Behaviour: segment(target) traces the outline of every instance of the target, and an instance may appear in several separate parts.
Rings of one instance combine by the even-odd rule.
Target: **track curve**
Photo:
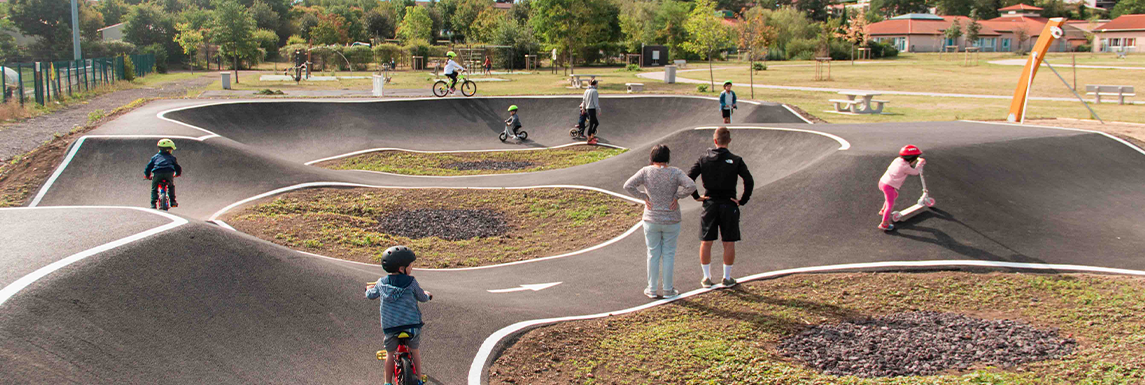
[[[41,278],[0,305],[0,368],[13,382],[182,383],[366,383],[380,380],[380,368],[372,354],[380,346],[376,303],[360,300],[360,284],[383,274],[380,268],[313,257],[204,222],[226,206],[263,193],[303,183],[352,183],[398,187],[512,187],[542,185],[579,185],[621,193],[623,181],[646,162],[648,148],[661,142],[672,147],[675,165],[684,169],[710,144],[710,126],[718,120],[713,100],[688,97],[603,97],[602,140],[633,150],[603,161],[562,170],[483,177],[432,179],[329,170],[303,165],[309,161],[370,148],[397,147],[425,150],[471,150],[521,147],[494,140],[508,103],[519,105],[534,147],[566,144],[578,97],[519,97],[366,102],[312,101],[207,103],[188,101],[157,101],[105,125],[72,148],[73,155],[43,192],[39,205],[143,206],[146,189],[138,171],[159,136],[184,136],[176,155],[188,173],[177,181],[182,214],[190,223],[97,253]],[[1145,270],[1145,212],[1142,208],[1145,155],[1097,133],[964,122],[852,125],[809,125],[780,105],[741,103],[730,149],[746,159],[758,183],[751,203],[744,208],[745,239],[738,248],[737,275],[846,263],[955,260],[1071,264]],[[426,317],[425,359],[434,383],[457,384],[469,381],[469,368],[483,341],[502,328],[522,321],[615,311],[643,304],[643,238],[631,235],[610,245],[570,257],[473,271],[418,271],[419,280],[436,298],[422,307]],[[880,194],[873,185],[896,149],[909,141],[928,151],[928,182],[941,210],[915,217],[892,236],[874,230]],[[70,233],[94,243],[148,227],[150,221],[126,210],[110,210],[91,218],[59,209],[0,210],[0,223],[22,223],[46,233],[71,224]],[[698,288],[699,272],[693,261],[699,204],[682,201],[684,219],[675,281],[682,292]],[[9,240],[18,246],[0,259],[8,267],[34,260],[64,259],[89,243],[52,252],[30,251],[61,240],[22,237]],[[496,294],[486,291],[545,282],[564,282],[545,291]],[[914,180],[902,187],[906,202],[919,187]]]

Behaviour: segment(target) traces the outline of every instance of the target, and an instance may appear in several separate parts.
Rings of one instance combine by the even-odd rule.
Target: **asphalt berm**
[[[460,170],[516,170],[527,169],[538,165],[530,161],[506,161],[482,160],[480,161],[468,161],[447,163],[442,166],[445,168]]]
[[[379,226],[384,232],[413,239],[433,237],[454,241],[484,237],[491,237],[505,234],[509,229],[502,213],[489,209],[415,209],[399,211],[379,219]]]
[[[1077,342],[1069,338],[1060,338],[1056,330],[1039,330],[1026,323],[1008,320],[986,320],[959,314],[924,311],[894,314],[890,316],[838,323],[813,326],[781,342],[779,348],[784,355],[795,358],[829,375],[867,377],[924,376],[937,374],[950,370],[967,370],[978,363],[1008,368],[1031,362],[1058,358],[1071,354],[1077,346]]]

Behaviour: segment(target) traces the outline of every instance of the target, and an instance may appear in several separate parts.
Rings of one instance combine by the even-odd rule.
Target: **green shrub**
[[[754,63],[753,65],[753,69],[756,71],[763,71],[767,70],[767,66],[765,64],[761,63]]]
[[[258,95],[284,95],[283,91],[279,90],[264,89],[257,92],[255,93]]]
[[[389,63],[392,59],[395,63],[402,61],[403,48],[397,44],[387,43],[379,44],[372,48],[374,58],[379,64],[384,63]]]
[[[163,45],[156,43],[141,48],[139,51],[140,54],[149,54],[154,55],[155,66],[154,70],[159,73],[167,73],[167,64],[168,54],[166,49]]]
[[[95,122],[107,116],[103,109],[96,109],[88,114],[88,122],[91,123]]]
[[[125,55],[123,61],[124,62],[123,69],[123,80],[130,81],[135,80],[135,67],[132,61],[130,56]]]
[[[635,64],[628,64],[625,69],[626,71],[633,72],[637,72],[641,71],[639,65]]]
[[[698,92],[704,93],[708,91],[709,85],[707,84],[699,84],[696,89],[697,89]]]
[[[895,57],[898,55],[898,51],[893,45],[889,43],[877,42],[871,42],[867,44],[870,49],[870,54],[872,59],[876,58]]]
[[[799,38],[791,40],[787,45],[786,50],[787,60],[810,60],[814,58],[819,44],[818,40],[812,39]]]
[[[1076,49],[1076,52],[1088,52],[1092,51],[1092,45],[1088,43],[1087,43],[1079,45]]]
[[[299,35],[296,34],[289,37],[286,43],[286,45],[306,45],[307,41]]]
[[[366,46],[354,46],[344,49],[343,53],[348,60],[352,63],[355,70],[367,70],[369,63],[374,62],[373,58],[374,54],[370,47]]]

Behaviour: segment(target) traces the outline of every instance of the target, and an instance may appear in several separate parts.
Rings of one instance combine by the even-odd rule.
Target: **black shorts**
[[[739,206],[730,200],[726,199],[710,200],[703,202],[703,209],[701,217],[700,239],[703,241],[714,241],[721,237],[723,242],[733,242],[741,240],[739,224],[740,214]]]
[[[721,109],[722,117],[725,118],[730,118],[731,116],[731,110],[727,109]]]

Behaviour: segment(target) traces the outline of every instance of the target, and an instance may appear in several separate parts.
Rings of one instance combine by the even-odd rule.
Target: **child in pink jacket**
[[[920,149],[913,145],[906,145],[900,151],[900,157],[893,161],[879,181],[878,186],[885,196],[885,201],[882,209],[878,214],[883,218],[878,228],[885,231],[890,231],[894,229],[891,218],[898,192],[906,178],[910,175],[920,175],[925,164],[925,159],[919,157],[922,153]]]

